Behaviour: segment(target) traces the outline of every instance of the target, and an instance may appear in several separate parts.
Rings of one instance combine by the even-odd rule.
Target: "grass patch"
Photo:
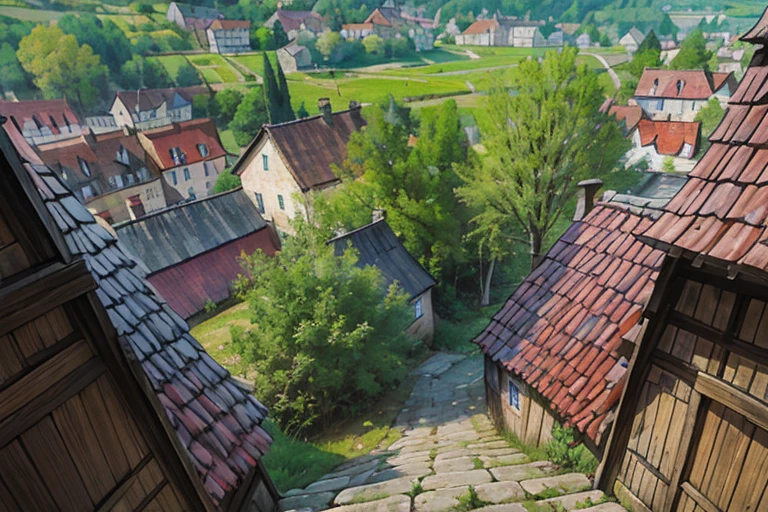
[[[212,68],[206,68],[200,69],[198,68],[204,80],[209,84],[218,84],[223,83],[222,77],[217,73],[216,69]]]
[[[474,486],[470,486],[467,494],[458,497],[459,506],[453,509],[457,511],[466,512],[480,508],[490,504],[489,502],[485,502],[480,499],[475,491]]]
[[[170,55],[164,56],[154,57],[150,58],[158,61],[164,66],[171,78],[175,80],[178,73],[179,68],[187,64],[188,64],[187,59],[182,55]]]
[[[425,492],[422,486],[420,481],[414,481],[412,484],[412,488],[410,492],[404,493],[413,499],[420,494],[424,493]]]
[[[436,448],[432,448],[429,452],[429,458],[433,461],[435,460],[438,454],[438,449]]]
[[[482,460],[478,457],[474,457],[473,460],[474,469],[484,469],[484,464]]]
[[[529,512],[557,512],[555,507],[552,506],[548,503],[539,503],[533,500],[527,500],[521,503],[524,508]]]
[[[262,52],[256,54],[240,55],[229,57],[260,76],[264,76],[263,56]],[[274,69],[277,64],[276,52],[269,52],[268,57]]]
[[[548,460],[548,455],[545,447],[538,447],[527,444],[523,442],[512,432],[504,431],[501,435],[512,447],[519,450],[526,455],[527,455],[531,462],[537,461]]]
[[[553,498],[561,496],[565,493],[559,488],[555,487],[551,487],[544,490],[532,496],[532,499],[536,500],[536,501]]]
[[[230,153],[235,155],[239,155],[241,149],[235,140],[232,130],[226,129],[228,130],[220,131],[219,133],[222,144],[226,151]]]
[[[211,356],[235,375],[245,375],[247,368],[242,362],[240,357],[234,350],[232,346],[231,326],[246,329],[251,327],[251,318],[247,303],[240,303],[221,312],[217,315],[195,326],[191,330],[192,336],[199,341]]]
[[[475,337],[487,326],[491,317],[500,308],[501,304],[496,304],[477,310],[459,310],[452,315],[450,320],[441,318],[437,324],[435,338],[435,350],[457,352],[467,354],[475,353],[478,347],[470,342]]]

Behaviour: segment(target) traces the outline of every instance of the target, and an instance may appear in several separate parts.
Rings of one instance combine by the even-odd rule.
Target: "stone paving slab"
[[[438,454],[435,459],[435,462],[438,462],[450,459],[469,456],[473,456],[477,454],[476,452],[463,448],[452,449],[447,451],[441,452],[438,447]]]
[[[411,508],[411,501],[410,497],[402,495],[392,496],[387,498],[366,503],[348,505],[336,508],[333,508],[334,512],[410,512]]]
[[[491,474],[487,470],[476,470],[437,474],[432,476],[426,477],[421,483],[423,490],[432,490],[462,486],[463,485],[475,485],[492,482]]]
[[[469,486],[462,487],[458,487],[427,492],[417,495],[414,500],[414,512],[441,512],[453,510],[460,505],[458,497],[469,494]]]
[[[432,468],[426,463],[415,463],[395,467],[378,472],[371,476],[365,483],[377,483],[404,477],[409,477],[415,479],[427,476],[432,474]]]
[[[494,483],[481,484],[474,487],[478,497],[481,501],[496,504],[509,501],[520,501],[526,498],[525,492],[517,482],[492,482]]]
[[[546,461],[541,461],[515,466],[506,466],[495,468],[491,468],[490,471],[494,478],[499,481],[520,481],[543,477],[555,471],[554,465]]]
[[[422,462],[431,462],[430,451],[421,451],[423,452],[418,452],[403,454],[387,459],[387,463],[393,466],[395,466],[415,463]]]
[[[573,493],[586,490],[591,488],[591,483],[587,477],[581,473],[571,473],[560,475],[522,481],[520,483],[524,490],[530,494],[535,495],[550,489],[555,489],[559,491],[563,494]]]
[[[376,473],[376,469],[371,469],[367,471],[351,478],[348,487],[357,487],[369,483],[369,479]]]
[[[382,498],[397,494],[403,494],[409,492],[413,489],[413,479],[408,477],[403,477],[387,481],[348,488],[342,491],[334,500],[334,504],[339,505],[345,505],[353,502],[357,502]]]
[[[474,510],[473,512],[529,512],[522,504],[518,503],[509,503],[507,504],[495,505],[491,505]]]
[[[542,500],[542,502],[560,506],[568,511],[574,510],[579,508],[579,505],[583,505],[588,499],[595,503],[603,499],[604,493],[599,490],[592,490],[588,491],[556,497],[548,499]]]
[[[284,511],[287,510],[308,508],[314,510],[320,510],[326,507],[334,499],[335,493],[333,492],[323,492],[325,493],[308,494],[295,496],[284,498],[279,501],[279,508]]]
[[[346,476],[353,477],[366,472],[370,470],[374,470],[378,468],[380,463],[380,459],[372,459],[365,463],[339,470],[339,467],[333,472],[325,475],[320,479],[324,480]]]
[[[486,468],[523,464],[531,461],[528,456],[522,453],[517,453],[515,454],[505,455],[494,457],[489,457],[481,454],[478,458],[483,462]]]
[[[488,441],[486,442],[470,443],[467,445],[467,449],[480,450],[509,448],[509,443],[501,438],[497,440]]]
[[[415,375],[422,375],[439,376],[460,361],[466,358],[466,356],[455,354],[442,353],[433,356],[412,372]]]
[[[605,503],[596,506],[583,509],[579,512],[626,512],[626,509],[620,505],[616,503]]]
[[[348,476],[344,476],[326,480],[321,480],[309,485],[305,489],[305,494],[339,490],[349,486],[350,479]]]
[[[512,455],[522,453],[518,449],[507,447],[508,448],[490,449],[485,449],[473,450],[476,454],[491,457],[495,457],[499,456]]]
[[[467,471],[475,469],[474,457],[466,457],[460,457],[449,459],[435,460],[433,467],[436,474],[463,471]]]

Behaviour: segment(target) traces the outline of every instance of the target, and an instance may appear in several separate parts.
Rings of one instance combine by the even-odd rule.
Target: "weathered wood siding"
[[[435,316],[433,308],[432,294],[433,288],[429,288],[425,293],[414,299],[413,304],[417,300],[421,299],[422,307],[422,316],[414,321],[408,328],[407,332],[416,338],[421,340],[431,346],[434,338],[435,328]]]

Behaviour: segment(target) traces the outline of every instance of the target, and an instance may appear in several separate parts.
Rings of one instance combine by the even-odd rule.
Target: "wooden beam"
[[[762,428],[768,431],[768,406],[756,398],[717,378],[703,372],[699,372],[694,389],[698,392],[714,401],[718,402],[738,413],[744,415],[748,420]]]
[[[690,484],[690,483],[686,482],[681,485],[682,490],[700,507],[706,512],[723,512],[705,496],[696,489]]]
[[[654,352],[653,357],[652,364],[682,380],[692,386],[696,379],[698,373],[698,369],[692,365],[662,351],[657,348]]]
[[[94,508],[95,512],[104,512],[112,510],[117,503],[122,499],[125,494],[135,482],[141,472],[154,457],[151,453],[146,455],[136,467],[118,483],[117,487],[98,504]]]
[[[700,413],[701,395],[692,389],[682,431],[684,434],[676,455],[669,487],[667,492],[666,507],[664,512],[669,512],[676,507],[679,496],[679,490],[680,484],[688,458],[688,454],[695,450],[695,446],[698,441],[703,423],[699,418],[703,415]]]
[[[54,263],[39,270],[10,285],[0,288],[0,316],[3,320],[0,324],[0,336],[4,335],[13,330],[57,307],[96,288],[96,284],[82,259],[68,265]]]

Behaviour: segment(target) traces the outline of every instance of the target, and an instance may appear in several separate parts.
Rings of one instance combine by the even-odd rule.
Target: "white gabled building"
[[[206,31],[210,53],[226,54],[246,52],[251,50],[250,43],[250,21],[234,20],[214,20]]]
[[[126,126],[141,131],[166,126],[172,123],[192,120],[192,102],[194,97],[198,95],[209,95],[210,91],[205,86],[193,86],[187,87],[160,89],[148,89],[136,91],[118,91],[109,113],[114,117],[117,128]]]

